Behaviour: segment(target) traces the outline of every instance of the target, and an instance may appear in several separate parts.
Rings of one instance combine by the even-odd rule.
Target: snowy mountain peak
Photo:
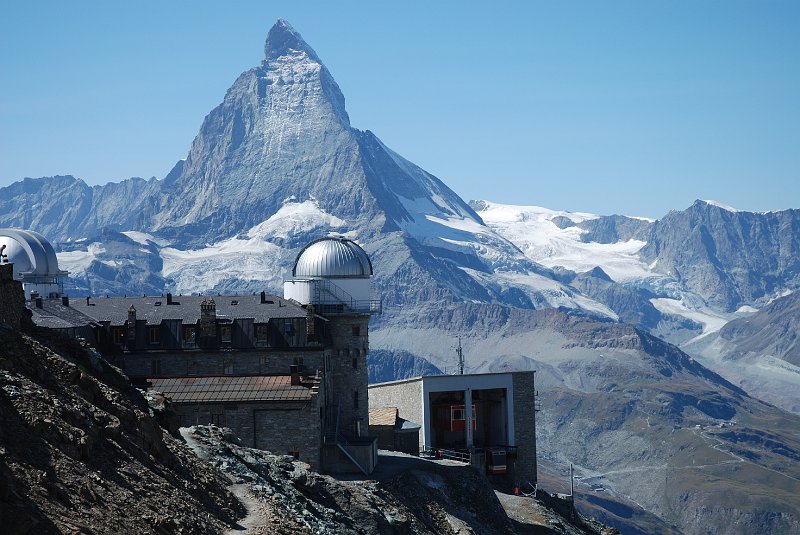
[[[712,200],[696,200],[694,204],[703,204],[716,207],[729,212],[735,213],[741,211],[737,209],[725,204],[718,201]]]
[[[311,58],[317,62],[321,63],[316,53],[305,41],[299,33],[284,19],[278,19],[278,21],[273,25],[268,34],[265,45],[265,56],[268,61],[291,53],[291,51],[304,52]]]

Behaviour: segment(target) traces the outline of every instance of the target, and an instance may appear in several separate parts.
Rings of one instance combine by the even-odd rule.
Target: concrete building
[[[507,473],[514,481],[535,484],[537,479],[534,371],[478,374],[429,376],[369,385],[370,410],[384,407],[397,408],[400,417],[420,423],[419,448],[424,451],[484,452],[488,473]]]

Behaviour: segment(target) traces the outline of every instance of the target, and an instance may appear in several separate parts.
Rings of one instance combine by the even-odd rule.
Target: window
[[[262,374],[267,372],[269,364],[268,357],[264,355],[263,354],[260,358],[260,371]]]
[[[126,334],[125,329],[119,328],[115,328],[113,331],[113,344],[125,344]]]
[[[268,339],[268,325],[256,325],[256,337],[257,341],[262,342],[266,342]]]
[[[191,343],[195,343],[196,331],[196,327],[192,326],[186,326],[183,330],[183,336],[184,342],[191,344]]]
[[[231,326],[227,325],[223,326],[222,326],[220,330],[222,343],[223,342],[230,342],[231,340]]]
[[[464,405],[450,405],[451,423],[451,431],[463,431],[465,428],[465,419],[466,413]],[[472,406],[472,428],[473,430],[477,429],[476,423],[477,421],[474,403]]]
[[[353,408],[355,409],[359,408],[359,393],[358,391],[354,391],[353,394]]]
[[[151,344],[160,344],[160,326],[154,326],[148,328],[149,342]]]
[[[155,359],[151,360],[151,373],[154,375],[160,375],[161,373],[161,364],[160,359]]]
[[[352,336],[360,336],[360,326],[358,325],[353,325],[352,328]]]
[[[223,362],[224,372],[225,375],[232,375],[234,372],[234,361],[233,357],[225,357]]]
[[[196,375],[197,373],[197,363],[196,359],[192,358],[189,362],[188,369],[188,375]]]
[[[218,426],[223,427],[225,426],[225,420],[223,411],[215,410],[211,416],[211,423]]]

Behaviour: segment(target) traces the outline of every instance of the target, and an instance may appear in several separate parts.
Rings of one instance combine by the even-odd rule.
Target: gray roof
[[[32,312],[32,320],[37,326],[58,329],[76,328],[92,324],[97,322],[93,318],[72,307],[64,306],[60,299],[41,299],[42,308],[36,307],[34,302],[27,302],[28,307]]]
[[[109,322],[113,325],[122,325],[128,320],[128,309],[132,306],[136,309],[137,320],[145,320],[151,324],[159,324],[164,320],[180,320],[184,323],[195,323],[200,319],[201,303],[206,299],[213,299],[216,306],[217,319],[252,319],[256,323],[266,323],[273,318],[303,318],[307,316],[307,310],[294,303],[273,295],[266,295],[266,302],[262,303],[259,295],[245,295],[241,296],[172,296],[172,304],[167,304],[167,297],[90,297],[88,306],[85,298],[72,298],[69,306],[99,322]]]
[[[292,271],[293,277],[320,277],[324,278],[331,277],[370,277],[373,273],[372,264],[367,254],[361,247],[351,240],[338,237],[326,237],[312,242],[302,249],[298,255]]]

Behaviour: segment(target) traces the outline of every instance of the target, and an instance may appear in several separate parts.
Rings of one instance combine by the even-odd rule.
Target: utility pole
[[[458,340],[458,345],[456,351],[458,358],[458,366],[459,374],[462,375],[464,374],[464,361],[462,347],[461,342],[461,338],[459,335]]]

